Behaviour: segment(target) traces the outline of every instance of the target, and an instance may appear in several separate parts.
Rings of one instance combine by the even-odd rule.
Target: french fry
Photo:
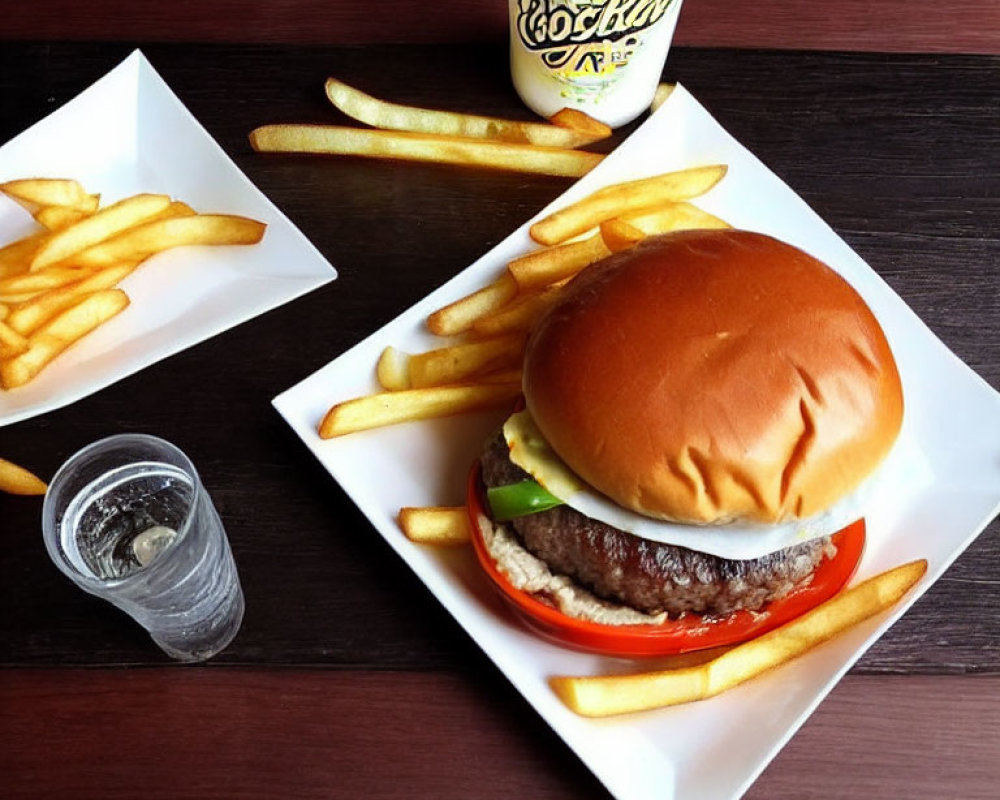
[[[20,304],[9,313],[6,323],[14,330],[23,336],[30,336],[37,328],[60,312],[79,302],[86,295],[92,292],[112,288],[136,269],[138,262],[122,264],[93,272],[77,282],[48,291]]]
[[[0,491],[17,495],[44,495],[47,490],[46,483],[26,469],[5,459],[0,458]]]
[[[643,239],[646,235],[643,231],[620,218],[615,218],[603,221],[600,225],[600,236],[608,250],[613,253],[628,249]]]
[[[686,200],[703,194],[723,178],[727,170],[726,165],[711,165],[682,170],[608,186],[534,223],[530,229],[530,235],[536,241],[545,245],[559,244],[607,219],[667,202]]]
[[[86,267],[106,267],[126,261],[139,261],[159,252],[179,246],[202,245],[248,245],[258,243],[263,237],[266,227],[264,223],[241,216],[206,214],[196,214],[178,217],[162,218],[136,226],[116,236],[77,253],[72,259],[74,264]]]
[[[0,299],[9,296],[23,295],[27,293],[43,291],[77,281],[89,274],[86,270],[70,268],[53,267],[42,271],[13,276],[0,280]]]
[[[94,212],[70,206],[46,206],[37,210],[33,215],[38,223],[50,231],[57,231],[77,222]]]
[[[29,178],[8,181],[0,185],[0,191],[18,201],[35,206],[56,206],[73,207],[92,210],[96,208],[94,196],[89,194],[78,181],[69,179]]]
[[[498,279],[480,289],[453,302],[430,314],[427,321],[427,327],[433,333],[440,336],[455,335],[469,330],[476,320],[498,309],[511,300],[517,293],[517,284],[509,272],[504,272]]]
[[[639,230],[646,235],[655,235],[680,230],[705,229],[723,229],[732,227],[728,222],[703,210],[688,202],[677,202],[650,209],[646,209],[616,218]]]
[[[29,346],[22,354],[0,362],[0,387],[12,389],[27,383],[58,355],[75,342],[123,310],[128,304],[128,297],[120,289],[111,289],[92,293],[75,305],[53,318],[28,338]]]
[[[563,108],[555,113],[549,120],[552,124],[571,130],[588,137],[588,143],[608,138],[612,133],[612,128],[577,109],[569,108]]]
[[[560,294],[564,281],[542,289],[526,292],[519,295],[513,301],[494,312],[476,320],[471,329],[474,333],[485,336],[496,336],[509,333],[526,333],[543,313],[556,302]]]
[[[7,321],[0,319],[0,359],[10,358],[19,355],[28,349],[28,340],[9,325]]]
[[[330,155],[349,155],[453,164],[558,176],[578,177],[588,173],[604,156],[583,151],[441,135],[317,125],[269,125],[256,128],[250,135],[251,146],[259,152],[308,153]]]
[[[587,238],[536,250],[509,262],[507,269],[516,282],[519,290],[528,291],[546,286],[572,276],[588,265],[611,254],[600,234],[593,234]]]
[[[228,215],[197,215],[189,205],[160,194],[137,194],[99,210],[100,195],[90,194],[75,180],[31,178],[0,183],[0,190],[29,209],[43,229],[0,247],[0,385],[0,389],[13,389],[28,382],[62,351],[128,305],[128,297],[115,287],[148,256],[173,246],[209,244],[251,244],[260,241],[267,226],[254,220]]]
[[[712,697],[789,661],[866,619],[893,606],[926,572],[927,560],[919,560],[891,569],[842,592],[799,617],[755,639],[736,646],[704,664],[679,669],[620,676],[558,676],[550,679],[550,686],[569,708],[582,716],[602,717],[685,703]]]
[[[327,79],[325,89],[327,97],[334,106],[350,117],[376,128],[457,137],[489,139],[507,142],[561,148],[573,148],[610,136],[611,130],[607,126],[586,128],[583,120],[576,120],[576,126],[563,126],[533,122],[524,122],[470,114],[428,109],[388,102],[373,97],[332,77]]]
[[[40,231],[12,242],[0,248],[0,278],[22,274],[29,271],[31,261],[38,250],[51,235],[48,231]]]
[[[171,201],[166,195],[138,194],[119,201],[55,233],[43,244],[32,260],[30,270],[36,271],[50,265],[70,258],[90,247],[138,224],[168,207]]]
[[[519,366],[523,357],[525,338],[520,334],[508,334],[499,337],[445,347],[413,355],[409,358],[409,376],[413,389],[459,383],[488,372]]]
[[[319,427],[320,438],[329,438],[359,431],[405,422],[423,420],[472,411],[505,406],[512,402],[521,391],[520,383],[512,384],[475,384],[384,392],[364,396],[336,404],[326,414]]]
[[[522,382],[522,371],[520,367],[516,367],[493,372],[477,377],[476,382],[482,384],[516,384],[520,386]]]
[[[0,301],[6,304],[15,305],[30,301],[34,299],[46,290],[41,289],[19,292],[12,292],[0,296]]]
[[[411,388],[410,371],[409,366],[411,355],[388,345],[382,352],[376,366],[376,375],[380,385],[386,390],[395,391]]]
[[[650,108],[650,112],[652,113],[658,110],[669,97],[675,89],[675,85],[668,83],[661,83],[656,86]]]
[[[465,507],[451,507],[435,506],[433,507],[403,507],[398,514],[398,522],[405,535],[412,541],[423,544],[448,546],[466,544],[470,541],[469,521]]]

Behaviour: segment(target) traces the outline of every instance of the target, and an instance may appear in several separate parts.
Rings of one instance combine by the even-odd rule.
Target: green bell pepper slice
[[[519,517],[544,511],[563,504],[561,500],[550,493],[534,480],[527,479],[513,484],[488,488],[486,492],[488,504],[494,521],[503,522]]]

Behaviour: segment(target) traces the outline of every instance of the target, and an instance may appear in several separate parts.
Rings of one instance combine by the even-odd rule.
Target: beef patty
[[[504,523],[513,529],[524,548],[547,563],[552,571],[572,577],[602,598],[614,600],[651,614],[664,611],[673,618],[689,611],[707,615],[723,615],[739,609],[758,610],[768,601],[782,597],[810,576],[824,556],[834,551],[829,537],[812,540],[753,560],[733,560],[645,539],[587,517],[566,505]],[[482,477],[487,487],[510,484],[526,479],[530,476],[510,461],[502,432],[498,432],[486,445],[482,456]]]

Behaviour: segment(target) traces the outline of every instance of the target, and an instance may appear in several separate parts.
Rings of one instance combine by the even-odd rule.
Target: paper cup
[[[513,83],[524,103],[541,116],[549,117],[564,107],[575,108],[613,127],[628,123],[649,107],[661,75],[683,0],[509,0],[510,28],[510,60]]]

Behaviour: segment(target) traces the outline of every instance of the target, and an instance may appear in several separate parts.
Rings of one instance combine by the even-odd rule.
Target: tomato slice
[[[833,596],[847,583],[859,563],[865,544],[865,522],[860,519],[834,534],[832,540],[838,551],[832,558],[825,557],[814,572],[812,580],[757,612],[738,611],[717,619],[690,613],[660,624],[619,626],[602,624],[570,617],[531,594],[515,587],[499,570],[486,548],[478,522],[479,516],[487,516],[479,465],[476,463],[470,473],[467,495],[467,509],[470,517],[473,546],[480,564],[499,592],[527,626],[547,638],[576,649],[610,655],[629,656],[650,656],[678,654],[738,643],[756,637],[797,617]]]

